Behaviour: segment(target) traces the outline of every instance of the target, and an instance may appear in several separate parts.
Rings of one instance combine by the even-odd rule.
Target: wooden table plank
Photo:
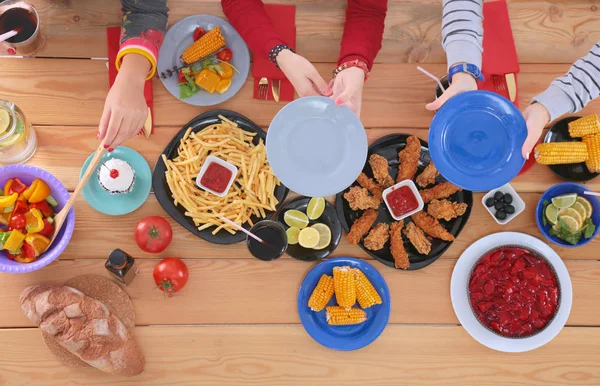
[[[137,260],[140,272],[131,285],[126,288],[133,301],[136,311],[136,325],[148,325],[263,324],[300,324],[297,309],[297,293],[304,277],[314,265],[288,259],[270,263],[247,259],[213,259],[209,260],[185,260],[190,272],[190,280],[185,288],[172,298],[165,299],[162,292],[156,289],[152,277],[152,272],[158,260]],[[392,302],[390,324],[459,324],[450,301],[450,281],[456,260],[441,260],[423,270],[408,273],[389,269],[375,262],[371,262],[383,275],[390,289]],[[104,268],[104,260],[99,259],[87,260],[79,259],[74,261],[61,261],[27,275],[3,275],[3,286],[12,290],[0,292],[0,328],[34,326],[20,310],[19,293],[28,286],[41,283],[60,284],[72,277],[82,274],[108,275]],[[571,326],[600,326],[600,310],[597,306],[600,290],[596,280],[600,275],[600,262],[571,261],[566,263],[573,283],[574,306],[567,324]]]
[[[98,126],[108,88],[106,61],[51,59],[14,59],[0,59],[1,77],[0,99],[8,99],[18,104],[34,125]],[[362,122],[367,127],[398,128],[428,128],[434,114],[425,110],[424,105],[433,99],[435,83],[421,74],[410,64],[379,65],[365,86],[362,116]],[[160,126],[181,126],[200,113],[214,109],[214,107],[195,107],[183,103],[169,94],[159,81],[155,79],[154,88],[155,125]],[[521,107],[527,106],[532,97],[545,90],[552,80],[566,72],[570,65],[558,64],[541,65],[523,65],[519,79]],[[283,104],[253,100],[251,96],[252,87],[249,79],[239,93],[218,107],[239,112],[266,128]],[[318,68],[322,75],[329,79],[333,65],[319,64]],[[438,75],[445,74],[445,65],[428,65],[428,69]],[[600,109],[600,100],[595,100],[581,114],[591,113]]]
[[[88,385],[162,385],[167,384],[228,386],[232,385],[289,386],[321,385],[338,386],[342,384],[367,386],[416,385],[480,386],[511,385],[545,386],[594,385],[600,384],[600,328],[565,328],[555,340],[534,352],[515,354],[508,354],[491,351],[470,338],[461,327],[411,326],[394,326],[387,328],[376,342],[361,350],[350,352],[333,351],[320,346],[309,337],[301,326],[246,326],[144,327],[136,329],[135,335],[146,358],[146,371],[135,378],[121,378],[102,373],[94,369],[76,369],[65,367],[46,349],[38,331],[34,329],[0,330],[3,348],[0,352],[0,383],[13,386],[40,384],[47,386]]]
[[[509,11],[518,54],[521,63],[570,63],[586,53],[600,37],[600,13],[595,5],[583,0],[559,1],[522,1],[514,0],[509,2]],[[120,22],[119,0],[98,1],[92,0],[65,1],[32,0],[41,16],[47,37],[45,47],[37,54],[41,56],[86,58],[93,57],[106,57],[105,26],[118,26]],[[382,50],[377,57],[377,62],[386,63],[405,62],[446,63],[446,57],[441,45],[441,2],[437,0],[419,1],[394,0],[389,2]],[[297,51],[313,62],[337,62],[340,40],[342,35],[346,0],[321,1],[271,0],[266,2],[295,4],[297,8]],[[203,13],[224,17],[219,0],[170,0],[170,25],[190,15]]]

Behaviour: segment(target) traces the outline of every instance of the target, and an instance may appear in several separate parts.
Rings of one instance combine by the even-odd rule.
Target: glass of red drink
[[[0,35],[14,30],[18,33],[0,44],[0,54],[17,55],[23,56],[32,55],[40,48],[42,41],[40,31],[40,22],[38,13],[32,5],[25,1],[21,0],[8,0],[0,3]]]
[[[264,241],[262,243],[247,235],[246,243],[249,250],[252,255],[260,260],[269,261],[274,260],[282,256],[287,249],[288,245],[287,235],[284,227],[278,222],[268,220],[264,220],[255,224],[249,231]]]

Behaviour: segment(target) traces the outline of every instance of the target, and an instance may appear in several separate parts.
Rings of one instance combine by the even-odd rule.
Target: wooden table
[[[554,341],[533,352],[518,354],[498,353],[479,344],[459,325],[451,305],[449,291],[451,273],[457,259],[467,246],[487,234],[508,230],[522,232],[543,239],[536,226],[533,210],[541,193],[560,180],[538,164],[530,172],[512,181],[528,206],[525,212],[504,228],[495,223],[480,204],[481,194],[475,194],[473,211],[467,227],[441,259],[421,271],[400,272],[369,260],[386,278],[393,298],[391,322],[376,342],[356,352],[334,352],[311,340],[300,324],[296,308],[296,294],[304,275],[314,266],[285,257],[268,264],[250,257],[243,243],[223,248],[200,240],[171,220],[175,239],[163,255],[185,258],[190,270],[190,283],[171,300],[155,289],[151,274],[158,258],[141,252],[131,236],[138,221],[148,215],[166,215],[152,194],[138,211],[118,219],[97,213],[81,198],[76,204],[76,231],[61,259],[43,269],[27,275],[0,275],[0,385],[243,385],[503,385],[600,385],[600,285],[599,238],[578,250],[553,247],[565,261],[573,282],[573,308],[566,327]],[[75,188],[82,163],[97,146],[95,135],[107,90],[107,69],[106,58],[105,27],[119,25],[119,0],[30,0],[39,10],[47,42],[37,59],[0,58],[0,99],[12,100],[23,109],[38,131],[39,147],[30,164],[44,168],[59,178],[71,190]],[[109,252],[118,246],[139,258],[140,274],[127,289],[135,305],[138,326],[135,333],[147,360],[145,373],[132,379],[117,378],[93,369],[72,369],[62,366],[45,347],[38,329],[20,312],[19,295],[24,286],[41,283],[58,283],[82,273],[106,274],[103,264]],[[432,116],[423,106],[432,99],[434,84],[414,69],[417,61],[439,76],[445,72],[445,56],[440,44],[441,0],[390,0],[384,43],[371,79],[365,86],[362,117],[370,142],[392,132],[409,132],[425,139]],[[600,39],[600,11],[596,0],[510,0],[509,9],[522,70],[519,76],[521,108]],[[326,78],[335,65],[343,24],[346,0],[275,0],[297,5],[298,52],[313,62]],[[152,166],[165,145],[188,120],[209,109],[190,106],[172,97],[158,81],[154,81],[156,134],[149,140],[137,137],[126,144],[139,151]],[[237,111],[266,128],[282,104],[251,99],[251,78],[238,94],[220,107]],[[223,17],[218,0],[170,0],[171,24],[186,16],[203,12]],[[335,254],[368,258],[362,250],[347,243],[344,237]],[[599,100],[586,108],[585,113],[599,111]],[[600,179],[587,183],[590,188],[600,190]]]

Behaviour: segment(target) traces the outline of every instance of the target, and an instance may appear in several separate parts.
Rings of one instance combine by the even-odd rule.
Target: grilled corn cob
[[[591,173],[596,173],[600,172],[600,134],[595,134],[583,137],[583,141],[587,148],[589,156],[586,161],[586,165],[588,169]]]
[[[334,286],[333,277],[323,274],[320,279],[317,285],[313,291],[309,299],[308,304],[309,307],[312,311],[319,312],[324,309],[327,304],[331,299],[334,293]]]
[[[600,123],[596,114],[593,114],[569,123],[568,125],[569,129],[569,133],[571,137],[576,138],[600,133]]]
[[[372,306],[378,304],[382,304],[382,300],[376,290],[366,276],[358,269],[354,269],[355,275],[355,279],[357,299],[360,306],[364,309]]]
[[[181,56],[181,60],[186,64],[190,64],[210,55],[216,52],[227,44],[218,26],[206,33],[206,34],[196,41],[185,50]]]
[[[355,274],[349,266],[333,267],[334,285],[336,298],[338,305],[344,309],[349,310],[356,302],[356,295]]]
[[[352,308],[348,310],[338,306],[327,306],[326,309],[326,319],[329,325],[339,326],[346,325],[353,325],[363,323],[367,318],[365,311],[359,308]]]
[[[546,165],[565,164],[570,164],[583,162],[588,159],[588,150],[585,144],[581,142],[556,142],[552,143],[543,143],[536,146],[534,152],[535,158],[538,163]]]

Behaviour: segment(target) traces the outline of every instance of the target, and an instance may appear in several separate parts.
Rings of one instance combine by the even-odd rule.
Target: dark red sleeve
[[[275,29],[264,8],[262,0],[221,0],[223,11],[233,26],[240,34],[254,54],[259,54],[267,57],[271,49],[278,44],[285,44]]]
[[[348,0],[348,4],[345,24],[338,64],[357,59],[365,62],[371,70],[375,57],[381,48],[384,28],[384,24],[387,11],[387,0]]]

